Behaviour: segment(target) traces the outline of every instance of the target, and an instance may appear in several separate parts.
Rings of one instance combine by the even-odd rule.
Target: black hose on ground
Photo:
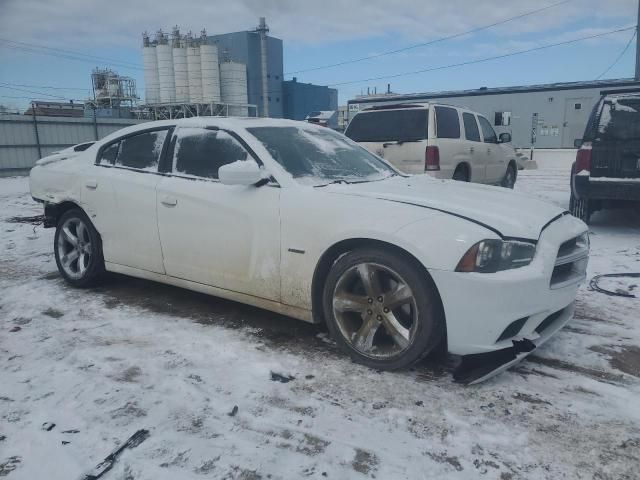
[[[589,286],[590,289],[610,296],[618,296],[628,298],[636,298],[636,296],[629,292],[614,291],[608,290],[602,288],[598,285],[598,281],[602,278],[619,278],[623,277],[632,278],[640,278],[640,273],[613,273],[611,274],[603,274],[594,276],[590,281]]]

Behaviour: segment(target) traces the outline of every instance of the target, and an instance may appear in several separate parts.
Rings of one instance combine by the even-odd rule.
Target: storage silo
[[[145,32],[143,35],[143,66],[145,86],[145,102],[149,104],[158,103],[160,100],[160,92],[159,77],[157,61],[156,47],[150,42],[148,34]]]
[[[156,48],[159,78],[160,96],[160,101],[163,103],[170,103],[175,102],[176,97],[175,93],[175,82],[173,62],[172,46],[168,44],[166,36],[160,31],[158,35],[158,44]]]
[[[200,50],[201,62],[202,88],[203,102],[220,102],[221,97],[220,76],[220,69],[218,61],[218,49],[216,45],[211,45],[207,43],[206,34],[204,31],[201,40]]]
[[[187,67],[187,52],[179,31],[176,26],[173,31],[172,40],[172,44],[173,48],[172,52],[175,87],[175,101],[178,102],[185,103],[189,102],[189,91]]]
[[[220,64],[220,82],[222,102],[226,104],[248,104],[247,79],[247,70],[245,64],[228,61]],[[246,106],[242,107],[229,107],[229,116],[248,116],[248,110]]]
[[[187,68],[189,91],[189,101],[192,103],[200,103],[203,101],[201,60],[200,48],[196,43],[195,45],[190,37],[187,44]]]

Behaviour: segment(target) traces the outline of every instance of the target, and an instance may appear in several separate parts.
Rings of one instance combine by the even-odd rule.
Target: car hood
[[[384,201],[396,202],[439,211],[460,217],[481,225],[505,237],[519,238],[537,240],[541,232],[550,222],[564,214],[565,210],[550,204],[525,195],[519,194],[505,188],[445,180],[436,180],[426,175],[417,175],[409,177],[394,177],[386,180],[345,185],[331,185],[327,187],[331,193],[368,197]]]

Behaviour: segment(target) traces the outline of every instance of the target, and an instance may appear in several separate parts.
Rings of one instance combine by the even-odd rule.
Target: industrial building
[[[313,110],[329,110],[337,108],[337,90],[309,84],[292,85],[283,81],[283,40],[268,35],[269,29],[263,16],[254,30],[214,35],[208,35],[204,29],[197,38],[190,33],[182,35],[176,26],[170,36],[159,30],[152,41],[147,33],[143,34],[143,55],[145,90],[145,108],[152,118],[169,118],[200,115],[225,115],[279,117],[303,119]]]
[[[510,132],[514,147],[559,148],[573,148],[575,140],[581,138],[591,110],[604,91],[636,89],[640,88],[640,81],[632,79],[605,80],[508,87],[504,88],[482,88],[471,90],[433,92],[429,93],[364,95],[348,101],[348,110],[350,118],[361,109],[371,106],[398,103],[440,102],[465,107],[483,114],[494,126],[497,133]]]
[[[338,94],[337,90],[330,87],[298,82],[296,76],[291,80],[282,82],[283,104],[284,102],[283,113],[285,118],[296,120],[304,120],[310,112],[317,111],[336,111],[338,108]]]

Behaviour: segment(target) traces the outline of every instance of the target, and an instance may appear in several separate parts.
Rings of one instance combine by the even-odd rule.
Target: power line
[[[493,60],[505,58],[559,46],[571,44],[586,40],[592,39],[630,30],[636,28],[635,24],[634,26],[627,27],[592,35],[532,48],[495,56],[487,57],[480,59],[451,64],[395,74],[356,80],[335,83],[328,85],[334,87],[344,85],[359,83],[385,79],[395,78],[429,72],[480,63],[487,62]]]
[[[66,100],[68,98],[62,96],[56,95],[30,90],[7,86],[7,84],[0,83],[0,88],[1,88],[18,91],[26,93],[30,93],[32,94],[50,97],[60,99]]]
[[[570,2],[574,0],[565,0],[540,8],[490,24],[474,28],[470,30],[442,37],[422,43],[416,44],[401,48],[350,60],[341,61],[341,62],[303,69],[285,73],[285,75],[289,75],[306,72],[313,71],[335,67],[390,55],[421,47],[427,46],[471,34],[520,19]]]
[[[33,85],[29,84],[9,83],[3,82],[2,81],[3,85],[7,85],[19,87],[38,88],[42,89],[65,90],[69,90],[86,91],[90,90],[90,87],[83,88],[79,87],[65,87],[55,86]]]
[[[624,55],[628,49],[635,38],[637,33],[637,30],[635,30],[632,36],[628,42],[619,55],[612,64],[610,64],[608,68],[599,75],[596,79],[597,80],[601,78],[609,72],[619,61]]]
[[[87,54],[81,52],[52,47],[24,42],[21,42],[4,38],[0,38],[0,42],[3,42],[13,44],[20,46],[33,48],[52,51],[73,55],[80,57],[86,57],[91,59],[104,61],[115,62],[121,64],[128,64],[139,69],[140,67],[138,64],[131,62],[105,57]]]

